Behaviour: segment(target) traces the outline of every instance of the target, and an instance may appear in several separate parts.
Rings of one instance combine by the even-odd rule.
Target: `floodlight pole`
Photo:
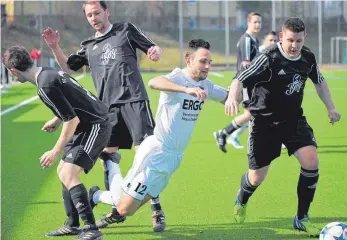
[[[182,0],[179,0],[178,2],[179,20],[179,36],[180,54],[180,68],[183,68],[183,50],[184,46],[183,39],[183,7]]]
[[[40,14],[40,24],[39,22],[40,28],[39,36],[40,38],[40,65],[42,68],[43,64],[43,37],[41,35],[43,32],[43,26],[42,13],[42,9],[41,7]]]
[[[276,31],[276,13],[275,4],[275,0],[272,0],[272,31]]]
[[[228,1],[230,0],[225,0],[225,49],[226,63],[226,67],[229,68],[230,66],[230,47],[229,30],[229,6]]]
[[[322,1],[318,1],[318,41],[319,47],[318,54],[319,52],[318,59],[318,64],[321,65],[322,63]]]

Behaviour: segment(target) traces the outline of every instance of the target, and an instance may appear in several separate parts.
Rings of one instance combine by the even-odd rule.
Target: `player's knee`
[[[250,171],[248,174],[249,181],[252,186],[258,186],[263,182],[265,178],[265,174],[261,173],[263,172],[254,171]]]
[[[130,216],[134,215],[134,214],[136,211],[136,209],[132,209],[129,207],[120,207],[118,208],[117,206],[117,210],[121,216]]]
[[[110,161],[109,160],[113,162],[118,164],[120,163],[121,155],[116,152],[109,152],[103,151],[100,155],[100,159],[101,159],[106,162],[106,161]]]
[[[72,174],[65,171],[64,172],[64,167],[58,174],[58,176],[63,185],[68,189],[70,189],[72,185],[76,182],[77,176],[72,175]]]
[[[302,167],[305,169],[310,170],[314,170],[318,169],[319,165],[319,160],[317,155],[306,159],[305,160],[302,164]]]

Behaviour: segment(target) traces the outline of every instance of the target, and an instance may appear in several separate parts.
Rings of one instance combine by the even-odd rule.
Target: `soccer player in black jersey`
[[[289,18],[282,26],[282,31],[280,35],[280,42],[269,47],[242,71],[238,72],[231,85],[230,93],[225,106],[226,115],[238,114],[238,103],[234,96],[243,87],[247,88],[250,99],[245,103],[252,116],[250,122],[250,134],[248,142],[248,149],[249,171],[241,177],[241,186],[234,205],[234,217],[237,222],[244,222],[246,215],[246,207],[249,199],[264,179],[273,160],[280,156],[282,142],[286,146],[289,155],[294,154],[301,166],[297,189],[298,205],[297,212],[293,222],[293,228],[313,236],[319,235],[320,229],[311,224],[308,213],[310,205],[313,200],[319,176],[318,169],[319,162],[316,149],[317,145],[312,129],[307,122],[303,114],[302,104],[306,79],[310,78],[314,84],[317,93],[327,109],[331,125],[340,120],[340,115],[335,108],[326,82],[321,74],[314,55],[304,44],[306,35],[304,22],[298,18]]]
[[[95,35],[81,43],[81,48],[76,54],[66,57],[59,46],[59,33],[49,28],[44,31],[43,36],[47,44],[51,49],[60,67],[65,71],[78,70],[85,65],[89,66],[99,99],[109,107],[110,117],[113,127],[110,141],[100,157],[104,163],[106,191],[114,192],[121,191],[120,187],[123,180],[119,166],[120,155],[117,153],[118,149],[130,149],[134,143],[135,151],[146,136],[152,135],[155,124],[150,107],[148,97],[137,63],[136,48],[147,54],[148,58],[153,61],[159,61],[162,49],[132,23],[126,22],[110,24],[109,19],[110,11],[105,1],[86,1],[82,6],[89,23],[96,31]],[[159,198],[152,198],[152,216],[153,230],[157,232],[163,231],[165,227],[165,217],[160,205]],[[90,192],[96,202],[107,193],[102,192],[96,187],[91,187]]]
[[[108,108],[95,96],[80,86],[77,81],[64,72],[50,68],[34,66],[33,62],[28,52],[24,47],[18,46],[14,46],[5,51],[3,58],[3,62],[15,79],[21,82],[30,82],[37,86],[39,97],[53,112],[56,117],[44,124],[42,130],[48,132],[52,132],[56,131],[60,124],[63,123],[61,134],[52,150],[45,152],[40,158],[40,163],[43,168],[51,168],[63,152],[63,155],[57,170],[59,178],[63,185],[63,194],[64,204],[68,218],[63,226],[54,231],[47,234],[46,236],[79,235],[78,239],[90,240],[95,239],[102,239],[102,235],[95,223],[93,212],[89,202],[87,190],[78,178],[79,174],[83,171],[87,173],[92,169],[96,161],[109,140],[112,127],[108,119]],[[82,231],[79,227],[79,216],[84,222],[84,227]]]
[[[247,23],[248,27],[246,32],[242,35],[237,44],[237,71],[241,70],[241,68],[249,64],[259,53],[259,42],[256,37],[259,32],[261,28],[262,19],[260,14],[256,12],[250,12],[247,17]],[[243,148],[245,147],[239,143],[238,137],[246,130],[248,126],[248,122],[250,119],[250,115],[249,110],[245,109],[243,114],[235,117],[230,124],[223,129],[218,131],[214,132],[214,136],[219,147],[223,152],[227,152],[225,147],[226,143],[233,145],[237,149]],[[248,95],[244,94],[244,100],[247,100]],[[230,136],[227,138],[228,134]]]

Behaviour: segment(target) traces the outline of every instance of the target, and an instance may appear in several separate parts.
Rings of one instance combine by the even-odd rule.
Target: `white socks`
[[[108,178],[110,186],[110,191],[97,191],[93,196],[93,202],[97,204],[98,203],[100,202],[111,205],[115,205],[119,202],[122,191],[121,187],[123,182],[123,177],[120,169],[119,164],[113,162],[109,160],[107,162],[106,160],[106,165],[109,172]]]

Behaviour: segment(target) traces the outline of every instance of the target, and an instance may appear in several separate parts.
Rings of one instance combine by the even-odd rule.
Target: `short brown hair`
[[[13,68],[21,71],[25,71],[33,66],[33,61],[28,51],[22,46],[13,46],[8,49],[7,49],[3,55],[2,60],[7,69],[11,69]]]
[[[256,12],[252,12],[248,14],[247,18],[247,22],[250,22],[253,16],[257,16],[262,17],[260,13]]]
[[[305,32],[305,25],[303,21],[300,18],[294,17],[287,19],[282,26],[282,27],[283,30],[287,29],[293,32],[297,33],[301,32]]]
[[[85,1],[82,6],[83,12],[85,12],[85,6],[88,4],[96,3],[98,2],[101,6],[103,9],[104,10],[106,10],[108,7],[106,1],[90,0],[86,1]]]

